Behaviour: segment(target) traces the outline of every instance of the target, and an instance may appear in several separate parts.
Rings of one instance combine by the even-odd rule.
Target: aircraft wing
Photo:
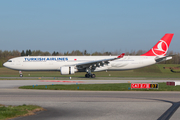
[[[104,64],[108,64],[110,60],[111,61],[118,59],[123,58],[123,57],[125,54],[126,53],[122,53],[122,54],[118,56],[115,58],[105,59],[92,61],[83,63],[76,64],[75,66],[81,69],[86,68],[95,67],[93,68],[103,66]]]

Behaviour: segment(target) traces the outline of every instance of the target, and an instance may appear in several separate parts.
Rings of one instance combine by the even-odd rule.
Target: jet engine
[[[62,75],[74,74],[77,70],[77,68],[76,70],[74,66],[64,66],[66,67],[62,67],[61,66],[60,71]]]

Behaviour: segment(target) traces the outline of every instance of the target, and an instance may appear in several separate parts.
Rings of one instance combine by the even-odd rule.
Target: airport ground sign
[[[158,83],[131,83],[131,89],[158,89],[159,85],[158,87]]]

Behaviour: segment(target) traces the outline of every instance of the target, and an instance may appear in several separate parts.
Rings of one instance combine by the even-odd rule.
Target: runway
[[[68,91],[46,90],[25,90],[17,89],[18,84],[20,86],[26,82],[21,80],[19,81],[13,80],[5,82],[5,79],[4,84],[1,80],[0,83],[0,104],[11,105],[33,104],[38,105],[44,107],[47,111],[40,112],[33,116],[31,116],[16,118],[13,120],[30,120],[34,119],[43,120],[59,120],[59,119],[63,120],[67,120],[71,119],[76,120],[82,120],[86,119],[89,120],[107,120],[111,119],[116,120],[133,120],[135,119],[142,120],[146,119],[147,120],[163,119],[170,118],[170,120],[179,120],[180,109],[179,111],[180,92],[137,92],[127,91],[123,92],[119,91],[114,92],[104,91]],[[50,84],[52,83],[46,82],[38,82],[45,84]],[[11,83],[16,83],[13,87],[13,84],[9,85],[7,84],[13,82]],[[61,84],[61,82],[58,83]]]
[[[169,79],[170,80],[0,80],[0,89],[5,88],[11,89],[16,88],[20,87],[18,86],[33,85],[44,85],[61,84],[100,84],[117,83],[128,83],[132,82],[141,83],[157,83],[161,82],[174,81]],[[175,80],[175,81],[180,81],[180,80]]]

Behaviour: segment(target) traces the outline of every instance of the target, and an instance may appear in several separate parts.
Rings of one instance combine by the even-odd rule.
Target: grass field
[[[153,65],[146,67],[133,70],[123,71],[111,71],[93,72],[95,73],[97,78],[95,79],[98,79],[98,77],[111,78],[116,77],[116,79],[120,78],[129,77],[129,78],[134,77],[132,78],[137,77],[153,79],[153,78],[157,79],[164,78],[168,79],[169,78],[176,78],[176,79],[180,78],[180,73],[174,73],[172,72],[168,69],[163,69],[163,67],[175,67],[180,66],[179,64],[157,64]],[[84,79],[85,72],[79,73],[75,73],[74,75],[61,75],[59,71],[22,71],[24,77],[63,77],[68,78],[71,76],[72,78],[74,77],[78,77],[78,79],[82,78]],[[6,69],[8,68],[1,67],[0,70],[0,77],[19,77],[19,72],[14,70]]]
[[[33,86],[35,87],[31,86],[23,86],[18,88],[23,89],[35,89],[52,90],[79,90],[96,91],[180,91],[180,86],[167,86],[166,83],[159,83],[159,88],[157,89],[130,89],[130,83],[119,83],[117,84],[85,84],[69,85],[45,85]]]
[[[0,120],[6,120],[12,118],[23,116],[33,115],[35,112],[44,110],[44,109],[38,106],[34,105],[28,105],[12,106],[5,106],[0,104]]]

